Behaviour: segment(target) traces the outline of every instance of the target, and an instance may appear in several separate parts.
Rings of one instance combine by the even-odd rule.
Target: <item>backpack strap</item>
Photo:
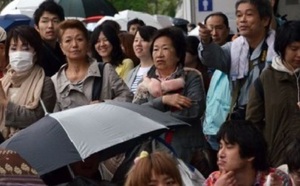
[[[242,78],[244,79],[239,80],[238,79],[234,85],[233,83],[232,98],[232,99],[230,107],[230,112],[228,116],[227,120],[230,119],[231,115],[233,112],[237,103],[238,98],[240,93],[241,88],[243,87],[247,79],[247,77]],[[261,49],[261,52],[258,61],[259,74],[261,74],[261,73],[265,67],[266,63],[266,59],[267,55],[268,47],[266,40],[266,38],[263,42]],[[251,59],[248,59],[248,63],[249,67],[248,73],[253,70],[254,66],[250,60]],[[259,80],[260,86],[262,90],[262,88],[261,81]],[[262,93],[262,97],[263,99],[263,95]],[[256,78],[258,79],[260,78]]]
[[[100,99],[100,97],[102,86],[103,77],[104,73],[103,75],[104,68],[106,63],[99,62],[98,65],[98,66],[100,73],[100,77],[95,77],[94,79],[92,91],[92,101],[95,101]]]

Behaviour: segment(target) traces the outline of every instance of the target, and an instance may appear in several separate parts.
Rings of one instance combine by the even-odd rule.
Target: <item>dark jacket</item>
[[[255,124],[259,125],[263,132],[268,143],[269,149],[269,157],[271,165],[276,167],[281,164],[281,159],[283,158],[285,149],[295,136],[300,134],[300,109],[297,104],[298,100],[297,96],[298,91],[295,75],[274,69],[274,63],[263,72],[260,77],[262,90],[258,85],[251,87],[249,101],[247,108],[246,118]]]
[[[60,68],[62,65],[66,63],[66,61],[65,57],[60,48],[59,43],[56,43],[55,49],[50,46],[45,42],[43,42],[43,52],[44,56],[43,57],[43,61],[41,65],[45,72],[45,75],[49,77],[53,76]]]

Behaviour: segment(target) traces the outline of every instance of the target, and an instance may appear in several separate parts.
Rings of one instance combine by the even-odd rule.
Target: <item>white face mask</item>
[[[28,70],[32,68],[34,64],[33,61],[33,56],[34,56],[32,52],[24,51],[14,51],[9,53],[9,63],[11,66],[11,68],[17,72],[23,72]]]

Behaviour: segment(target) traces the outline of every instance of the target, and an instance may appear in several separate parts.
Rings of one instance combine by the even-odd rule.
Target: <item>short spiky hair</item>
[[[266,17],[271,19],[273,15],[270,0],[238,0],[235,5],[235,9],[237,10],[238,6],[243,3],[249,3],[255,6],[256,7],[258,12],[260,16],[260,18],[264,18]]]
[[[52,14],[57,15],[61,22],[62,21],[65,19],[64,11],[62,7],[55,2],[51,0],[47,0],[47,1],[42,2],[39,6],[35,11],[33,16],[35,24],[37,26],[40,20],[40,19],[44,12],[48,12]]]
[[[88,31],[82,22],[78,20],[73,19],[69,19],[64,21],[59,24],[59,33],[58,38],[59,42],[61,42],[62,36],[67,29],[76,29],[80,30],[83,34],[86,40],[88,41]]]
[[[217,134],[218,141],[223,140],[231,144],[238,144],[240,151],[240,158],[249,158],[254,157],[253,168],[258,171],[266,171],[269,167],[267,162],[267,144],[265,139],[263,135],[259,129],[249,121],[240,120],[242,121],[235,120],[231,120],[224,123]]]

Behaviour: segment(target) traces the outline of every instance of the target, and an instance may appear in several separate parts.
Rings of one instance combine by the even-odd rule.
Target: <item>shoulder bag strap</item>
[[[92,91],[92,101],[95,101],[100,99],[100,97],[102,86],[103,77],[104,73],[103,75],[104,68],[106,63],[99,62],[98,65],[98,66],[100,73],[100,77],[95,77],[94,79]]]

